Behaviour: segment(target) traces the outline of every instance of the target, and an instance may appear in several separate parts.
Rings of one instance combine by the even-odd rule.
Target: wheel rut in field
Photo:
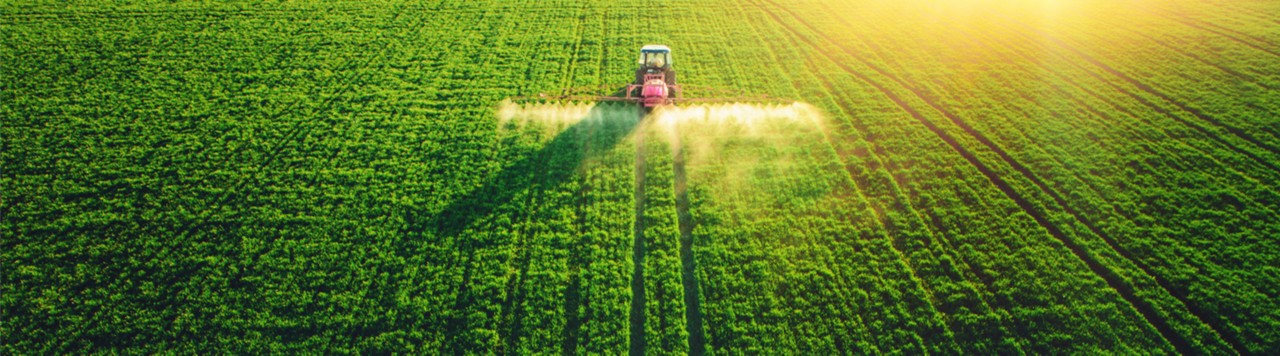
[[[1226,1],[1228,2],[1210,1],[1202,2],[1202,4],[1214,7],[1222,11],[1227,11],[1239,15],[1244,15],[1252,18],[1258,21],[1269,22],[1280,25],[1280,19],[1275,18],[1276,14],[1247,6],[1232,6],[1235,5],[1241,5],[1236,2]]]
[[[1154,306],[1137,296],[1132,286],[1124,281],[1123,277],[1108,268],[1054,224],[1025,197],[1019,193],[993,169],[980,161],[976,155],[961,145],[957,139],[929,120],[919,111],[908,104],[905,99],[888,88],[885,84],[851,68],[828,53],[819,51],[823,56],[846,72],[875,87],[901,108],[950,146],[989,180],[999,190],[1031,217],[1052,236],[1061,243],[1132,306],[1165,339],[1180,353],[1187,354],[1193,351],[1189,342],[1173,329],[1166,319],[1160,317]],[[793,36],[811,46],[818,47],[812,40],[804,36],[796,29],[781,19],[779,15],[765,6],[759,7]],[[821,38],[839,47],[837,42],[777,3],[765,0],[774,7],[786,11],[801,24]],[[923,100],[923,96],[894,77],[852,53],[846,52],[884,77],[888,78]],[[969,126],[935,105],[925,102],[972,135],[978,133]],[[998,148],[983,136],[976,135],[973,137],[991,148]],[[995,152],[1011,164],[1015,163],[1001,150]],[[1022,173],[1027,174],[1024,167],[1017,165]]]
[[[1104,83],[1109,87],[1163,116],[1199,133],[1204,137],[1213,141],[1233,152],[1238,153],[1254,163],[1265,167],[1272,171],[1280,171],[1280,167],[1255,153],[1251,150],[1229,141],[1220,134],[1212,132],[1204,126],[1195,124],[1171,111],[1119,84],[1105,78],[1103,74],[1089,69],[1088,65],[1075,63],[1075,67],[1085,72],[1088,76]],[[1126,108],[1122,104],[1107,98],[1071,76],[1053,68],[1039,60],[1029,61],[1045,73],[1050,73],[1079,91],[1082,95],[1069,93],[1061,88],[1054,89],[1099,117],[1114,118],[1113,115],[1098,112],[1090,106],[1083,103],[1079,96],[1087,96],[1103,102],[1130,117],[1136,118],[1152,126],[1156,126],[1142,115]],[[980,40],[975,36],[983,36],[982,32],[970,32],[975,35],[968,38],[972,42],[991,48],[1002,46],[1016,48],[1013,43],[990,43],[986,40]],[[955,25],[943,24],[955,31],[964,31],[964,29]],[[1023,39],[1035,42],[1034,38],[1028,36],[1024,33],[1018,31]],[[1018,51],[1018,55],[1025,59],[1035,59],[1034,57]],[[1212,157],[1212,155],[1202,150],[1196,150]],[[1261,182],[1269,180],[1254,177]],[[1225,72],[1230,69],[1218,67]],[[1243,175],[1253,176],[1244,172],[1239,173]],[[1211,66],[1217,66],[1211,63],[1204,62]],[[1154,38],[1146,37],[1155,42]]]
[[[1143,31],[1133,30],[1127,31],[1131,36],[1140,37],[1149,42],[1157,44],[1166,49],[1205,65],[1231,76],[1239,80],[1255,84],[1268,90],[1278,90],[1277,87],[1265,81],[1239,71],[1229,68],[1222,64],[1212,61],[1189,50],[1184,47],[1156,37]]]
[[[1268,47],[1275,47],[1276,45],[1263,38],[1199,19],[1185,14],[1162,10],[1147,8],[1143,8],[1147,13],[1162,17],[1205,32],[1211,33],[1256,50],[1273,56],[1280,57],[1280,52]]]
[[[1209,115],[1202,110],[1192,107],[1149,85],[1105,63],[1075,46],[1045,31],[1034,27],[1018,19],[1007,18],[1009,23],[1014,23],[1026,31],[1008,27],[1025,38],[1030,38],[1031,33],[1036,34],[1055,46],[1072,54],[1104,72],[1162,101],[1166,102],[1180,110],[1211,126],[1216,127],[1269,153],[1280,155],[1280,147],[1263,141],[1249,132],[1245,129],[1227,124]],[[1171,112],[1147,100],[1139,99],[1143,103],[1168,116],[1174,116]],[[1131,96],[1137,98],[1136,94]]]
[[[592,123],[581,126],[583,132],[579,162],[583,162],[575,169],[582,182],[575,194],[577,202],[575,209],[575,225],[578,230],[578,239],[571,245],[568,260],[570,268],[568,285],[564,294],[562,307],[565,317],[565,326],[562,332],[561,354],[574,354],[579,343],[584,316],[579,313],[590,301],[582,296],[582,278],[583,270],[590,270],[591,261],[585,257],[587,249],[582,246],[588,242],[581,238],[587,235],[586,209],[589,203],[588,194],[592,189],[590,177],[591,164],[585,163],[586,158],[593,155],[593,141],[597,134],[608,135],[597,131],[601,129],[600,124]],[[587,16],[580,14],[577,29],[579,40],[574,49],[575,55],[580,56],[582,31]],[[570,78],[577,75],[573,68],[569,68]],[[510,348],[509,352],[516,352],[516,348]],[[585,7],[579,11],[586,11]]]
[[[1127,95],[1132,99],[1200,133],[1231,151],[1238,153],[1258,164],[1264,166],[1272,171],[1280,171],[1278,167],[1250,153],[1250,151],[1241,149],[1224,140],[1218,135],[1213,134],[1198,126],[1190,124],[1180,118],[1113,83],[1106,83],[1112,88]],[[1141,120],[1146,126],[1159,126],[1149,121],[1140,114],[1125,108],[1121,105],[1098,94],[1083,84],[1078,83],[1069,76],[1059,73],[1042,63],[1036,63],[1037,67],[1056,76],[1081,93],[1086,93],[1095,99],[1109,105],[1122,114]],[[1164,289],[1172,291],[1167,282],[1161,277],[1148,271],[1148,267],[1138,260],[1130,256],[1128,251],[1117,246],[1117,242],[1087,220],[1080,219],[1091,231],[1103,238],[1125,257],[1131,260],[1146,273],[1154,278]],[[1079,107],[1100,118],[1111,120],[1118,120],[1111,114],[1102,112],[1086,103],[1075,93],[1055,87],[1055,91],[1063,97],[1069,98]],[[1236,174],[1262,182],[1269,181],[1269,178],[1260,178],[1252,174],[1236,170]],[[969,38],[981,45],[993,48],[998,46],[977,39],[977,34]],[[1213,157],[1213,154],[1198,148],[1192,148],[1197,152],[1207,157]],[[1091,77],[1106,82],[1098,73],[1087,72]],[[1183,297],[1170,292],[1190,308],[1194,309]],[[1060,205],[1067,206],[1056,193],[1054,197]],[[1146,152],[1153,154],[1160,154],[1148,148]],[[1150,41],[1160,42],[1154,38],[1147,36]],[[1084,66],[1077,67],[1085,71]],[[1076,213],[1068,208],[1072,215]],[[1220,68],[1226,72],[1230,69]],[[960,31],[955,26],[953,30]],[[1026,54],[1021,54],[1026,59]],[[1201,317],[1202,321],[1207,319]]]
[[[696,263],[692,250],[692,230],[695,224],[689,209],[689,202],[684,150],[680,148],[677,134],[675,146],[678,150],[673,161],[675,183],[677,216],[680,235],[680,256],[682,268],[682,280],[689,348],[689,355],[704,355],[706,351],[706,339],[702,323],[702,315],[700,309],[700,299],[698,283],[696,273]]]
[[[1129,251],[1120,247],[1112,237],[1104,233],[1092,223],[1083,219],[1064,203],[1059,196],[1044,188],[1054,199],[1092,232],[1104,240],[1109,246],[1123,257],[1131,261],[1146,274],[1152,277],[1161,288],[1180,302],[1187,311],[1211,330],[1220,339],[1238,353],[1246,349],[1242,341],[1235,335],[1224,333],[1222,327],[1206,321],[1217,319],[1214,314],[1187,300],[1188,296],[1174,293],[1170,282],[1162,276],[1151,272],[1146,264],[1133,257]],[[1249,135],[1238,132],[1239,128],[1226,125],[1206,116],[1201,111],[1190,108],[1147,85],[1115,69],[1065,42],[1042,31],[1038,31],[1041,37],[1049,39],[1051,43],[1076,55],[1095,67],[1145,92],[1173,105],[1186,112],[1202,120],[1227,131],[1244,140],[1268,151],[1276,152],[1275,148],[1261,142]],[[1198,125],[1194,125],[1155,103],[1113,83],[1109,83],[1112,87],[1157,112],[1201,133],[1207,137],[1251,159],[1255,162],[1274,170],[1277,166],[1247,150],[1230,143],[1219,136]],[[1014,19],[1008,19],[1030,30],[1037,31],[1032,26]],[[1099,73],[1089,72],[1094,78],[1105,81]],[[1024,33],[1024,38],[1030,38]]]
[[[1212,133],[1202,126],[1193,124],[1166,109],[1155,104],[1123,87],[1104,78],[1101,74],[1088,70],[1086,66],[1077,64],[1075,67],[1085,72],[1091,78],[1101,81],[1111,88],[1163,116],[1197,132],[1228,150],[1239,154],[1256,164],[1263,166],[1271,171],[1280,172],[1280,167],[1260,157],[1251,151],[1228,141],[1220,135]],[[1135,118],[1148,126],[1158,126],[1141,114],[1127,108],[1122,104],[1106,97],[1071,76],[1053,68],[1043,62],[1030,60],[1037,68],[1056,77],[1078,92],[1074,94],[1059,86],[1053,89],[1064,97],[1070,98],[1077,106],[1100,118],[1118,120],[1117,116],[1100,111],[1084,101],[1084,97],[1092,98],[1105,104],[1127,117]],[[1008,43],[992,43],[977,38],[982,33],[972,32],[974,36],[969,37],[970,41],[991,48],[1003,46],[1012,48],[1016,45]],[[1270,181],[1243,171],[1237,171],[1240,175],[1250,177],[1260,181]],[[1194,149],[1207,157],[1214,155],[1199,148]],[[947,26],[954,31],[962,31],[965,29],[952,25]],[[1017,52],[1024,59],[1035,59],[1025,53]],[[1154,42],[1160,42],[1151,37],[1146,37]],[[1248,80],[1241,73],[1241,80]],[[1230,71],[1225,68],[1219,68],[1224,71]]]
[[[644,212],[646,203],[645,198],[645,172],[646,168],[645,137],[644,129],[636,131],[635,178],[634,198],[635,204],[635,211],[633,251],[633,271],[631,285],[632,297],[630,305],[630,355],[637,356],[645,354],[645,313],[646,309],[644,273],[644,260],[646,249],[644,232],[645,228]]]
[[[872,184],[868,178],[873,173],[861,173],[854,164],[848,162],[849,157],[856,156],[865,158],[870,157],[872,164],[867,167],[867,172],[883,169],[884,164],[875,152],[866,152],[864,156],[835,144],[834,132],[820,130],[824,141],[838,163],[842,167],[849,184],[865,199],[871,202],[870,197],[863,194],[866,188]],[[837,115],[848,116],[855,112],[849,99],[835,94],[840,91],[832,86],[834,79],[817,67],[814,61],[809,61],[807,68],[812,76],[821,86],[822,95],[831,98],[831,103],[837,106]],[[908,201],[904,200],[907,193],[902,187],[902,182],[890,177],[889,181],[892,190],[902,198],[895,195],[894,204],[903,204],[911,209],[913,214],[918,215]],[[916,283],[917,288],[923,293],[934,313],[938,313],[938,301],[932,288],[923,283]],[[856,333],[852,331],[842,335],[837,335],[834,341],[840,354],[846,354],[847,347],[843,338]],[[882,224],[888,224],[885,218],[883,204],[873,203],[871,205]],[[857,132],[869,132],[866,124],[856,120],[850,120],[846,122]],[[920,277],[917,266],[903,257],[899,256],[912,276]],[[900,256],[905,249],[901,237],[894,237],[891,246]],[[870,339],[870,332],[859,318],[857,332]],[[794,38],[786,42],[793,48],[803,48],[806,44]],[[798,82],[792,81],[793,95],[798,95],[803,88]],[[754,32],[756,40],[764,42],[769,40],[758,29]],[[782,56],[776,50],[770,48],[771,59],[778,62]],[[950,323],[938,324],[950,333],[954,333]],[[846,301],[846,307],[851,310],[856,309]],[[758,9],[761,5],[754,3],[748,4]],[[951,255],[958,261],[965,261],[959,257]],[[991,307],[984,298],[983,304]],[[746,14],[746,9],[742,6],[741,10]],[[868,137],[868,143],[875,138]],[[923,224],[923,218],[916,218]],[[828,264],[832,269],[835,264]],[[779,20],[773,17],[775,23]]]
[[[583,320],[587,317],[580,314],[578,310],[587,309],[590,300],[582,296],[582,275],[584,270],[589,271],[592,262],[587,256],[587,248],[583,246],[592,242],[580,238],[589,235],[586,209],[591,204],[590,193],[593,189],[591,172],[594,167],[585,163],[579,166],[577,173],[581,178],[582,182],[575,194],[577,202],[575,208],[575,225],[578,229],[579,240],[571,245],[568,260],[570,268],[569,273],[569,283],[565,293],[562,307],[564,311],[566,325],[562,333],[561,354],[575,354],[581,338]],[[596,137],[599,126],[595,124],[586,125],[581,153],[584,159],[593,155],[593,141]],[[517,348],[511,347],[508,352],[513,353],[517,352]]]
[[[357,72],[350,74],[355,68],[367,68],[378,58],[387,56],[388,51],[382,50],[367,56],[348,58],[336,67],[335,75],[323,79],[317,84],[317,88],[337,87],[332,94],[319,102],[318,106],[310,112],[320,112],[344,101],[344,96],[352,91],[357,83],[370,77],[366,72]],[[295,142],[302,132],[311,132],[313,125],[328,123],[332,125],[329,121],[298,120],[289,122],[283,136],[277,139],[267,139],[270,149],[266,150],[263,160],[256,165],[264,169],[272,166],[280,152],[291,142]],[[216,166],[224,169],[231,169],[232,160],[244,158],[251,145],[240,145],[235,147],[224,147],[230,153],[224,156]],[[286,117],[299,116],[302,111],[302,101],[294,101],[277,112],[267,115],[272,123]],[[211,207],[220,207],[230,204],[233,197],[232,190],[227,190],[217,195],[204,205]],[[185,224],[178,230],[177,237],[183,237],[191,234],[208,222],[194,224]],[[257,176],[245,177],[231,185],[247,185],[246,179],[261,180]],[[399,19],[404,11],[397,11],[387,22],[393,22]],[[226,135],[228,131],[223,131],[221,135]],[[207,174],[205,178],[207,179],[213,174]],[[379,39],[386,38],[381,35]]]

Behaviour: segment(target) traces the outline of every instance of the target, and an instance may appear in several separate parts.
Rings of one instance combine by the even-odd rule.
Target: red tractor
[[[636,80],[627,87],[625,101],[638,101],[641,106],[647,109],[662,105],[671,104],[673,96],[678,98],[681,90],[676,81],[676,74],[672,66],[671,51],[666,45],[646,45],[641,48],[638,63],[638,67],[635,74]]]

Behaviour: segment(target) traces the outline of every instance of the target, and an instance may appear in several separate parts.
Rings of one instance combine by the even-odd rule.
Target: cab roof
[[[651,44],[649,45],[645,45],[641,48],[641,52],[670,52],[670,48],[667,45]]]

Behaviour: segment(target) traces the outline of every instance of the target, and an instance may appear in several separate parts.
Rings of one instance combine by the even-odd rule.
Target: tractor
[[[670,48],[664,45],[646,45],[641,48],[635,75],[635,82],[629,85],[626,91],[626,100],[636,100],[646,109],[651,109],[657,106],[671,103],[673,97],[678,98],[681,90],[676,81],[676,73],[672,66],[672,58]]]

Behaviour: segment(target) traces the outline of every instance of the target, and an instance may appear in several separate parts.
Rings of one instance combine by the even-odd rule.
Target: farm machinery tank
[[[646,45],[641,48],[634,83],[627,86],[625,99],[631,100],[635,93],[641,106],[647,109],[671,103],[672,96],[678,97],[681,89],[676,83],[676,74],[672,64],[671,49],[664,45]]]

